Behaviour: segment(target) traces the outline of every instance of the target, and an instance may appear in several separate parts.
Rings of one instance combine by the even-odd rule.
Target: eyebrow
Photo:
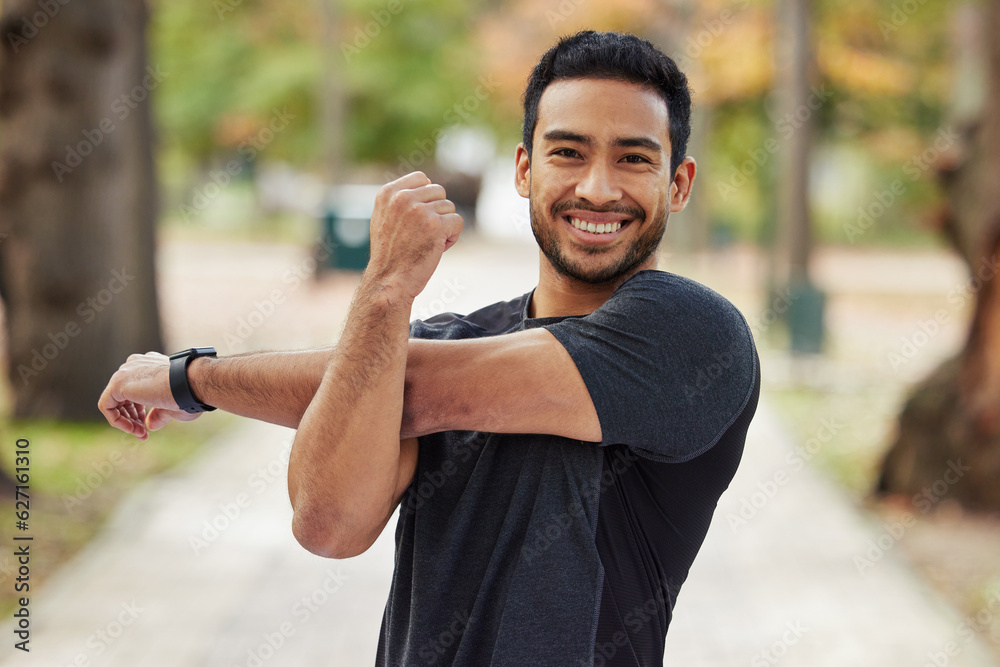
[[[648,137],[627,137],[617,139],[613,142],[616,147],[629,148],[636,147],[645,148],[654,152],[662,152],[662,147],[660,143]]]
[[[662,147],[660,143],[648,137],[643,137],[622,137],[614,140],[613,145],[622,148],[645,148],[654,152],[662,152]],[[593,139],[589,136],[565,130],[551,130],[543,134],[543,139],[552,142],[566,141],[583,144],[588,146],[593,144]]]

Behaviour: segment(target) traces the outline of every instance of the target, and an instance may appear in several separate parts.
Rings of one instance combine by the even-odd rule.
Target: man
[[[691,101],[683,73],[651,44],[628,34],[584,32],[563,40],[543,56],[526,87],[524,139],[516,153],[516,188],[530,200],[532,228],[540,247],[540,280],[530,293],[462,316],[449,313],[409,324],[410,306],[462,229],[462,222],[442,188],[417,172],[382,187],[371,223],[371,256],[335,349],[217,358],[190,352],[175,359],[172,393],[168,359],[160,354],[135,355],[113,376],[99,403],[112,425],[143,438],[172,419],[188,420],[208,406],[296,428],[288,476],[295,539],[315,554],[337,558],[359,555],[373,543],[398,505],[396,568],[382,626],[377,665],[659,665],[675,598],[707,531],[715,504],[736,471],[759,390],[758,360],[748,325],[728,300],[692,281],[657,270],[657,251],[669,214],[685,207],[695,175],[695,162],[685,156]]]

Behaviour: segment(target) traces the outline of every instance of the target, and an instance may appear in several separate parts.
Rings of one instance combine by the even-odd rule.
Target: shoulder
[[[618,302],[632,302],[637,309],[648,309],[648,314],[670,316],[682,322],[700,326],[727,324],[745,324],[745,320],[739,310],[725,297],[708,287],[689,278],[667,272],[655,270],[647,270],[636,273],[620,286],[602,308],[609,305],[614,306]]]
[[[760,381],[759,361],[750,327],[740,311],[726,297],[691,279],[660,271],[642,271],[625,281],[603,305],[587,316],[548,327],[573,356],[592,391],[602,392],[598,397],[603,407],[602,428],[611,443],[632,444],[651,458],[677,461],[690,459],[711,447],[740,415],[755,408],[754,396]],[[626,403],[628,409],[615,413],[617,403]],[[620,383],[613,379],[619,376],[628,380]]]
[[[684,351],[689,359],[726,353],[749,362],[755,357],[755,347],[750,327],[740,310],[721,294],[694,280],[667,272],[651,270],[638,272],[620,286],[608,300],[591,315],[632,331],[642,332],[644,338],[657,341],[674,353]]]
[[[466,315],[462,315],[451,312],[441,313],[423,320],[416,320],[410,323],[410,336],[414,338],[443,339],[451,339],[472,338],[502,334],[511,331],[522,321],[525,302],[529,294],[525,294],[508,301],[498,302],[479,309]]]

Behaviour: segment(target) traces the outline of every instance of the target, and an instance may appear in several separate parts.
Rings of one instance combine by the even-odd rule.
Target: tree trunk
[[[988,38],[987,90],[977,122],[954,128],[961,138],[955,157],[938,165],[946,193],[945,233],[970,266],[969,290],[959,296],[974,301],[975,309],[965,348],[953,359],[945,363],[915,390],[900,415],[897,438],[884,461],[877,492],[918,496],[931,488],[930,500],[938,501],[945,493],[970,509],[1000,511],[1000,323],[1000,287],[996,278],[1000,268],[1000,75],[1000,40]],[[992,0],[986,8],[985,35],[994,36],[1000,32],[1000,0]]]
[[[157,207],[149,96],[167,74],[147,65],[145,34],[148,15],[144,0],[89,0],[85,3],[38,3],[33,0],[5,0],[0,18],[0,249],[0,290],[5,306],[9,371],[16,418],[100,419],[95,403],[108,379],[129,354],[162,348],[155,282],[154,229]]]

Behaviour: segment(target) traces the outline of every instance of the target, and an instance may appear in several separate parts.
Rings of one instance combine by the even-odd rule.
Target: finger
[[[161,408],[152,408],[149,412],[145,424],[150,431],[154,431],[158,430],[173,420],[187,422],[198,418],[202,413],[189,413],[179,410],[172,410]]]
[[[449,249],[458,239],[464,227],[464,221],[460,214],[454,213],[450,213],[441,216],[442,221],[446,234],[446,238],[444,250]]]
[[[129,403],[122,406],[125,411],[128,418],[135,422],[139,422],[143,421],[139,414],[139,409],[135,403]]]
[[[127,433],[132,433],[132,425],[128,416],[120,411],[120,405],[111,395],[111,385],[109,384],[99,399],[98,404],[99,409],[111,426],[119,429]]]
[[[455,205],[451,200],[445,199],[429,202],[428,206],[431,210],[440,215],[455,213],[457,209]]]
[[[134,435],[140,439],[144,440],[149,436],[143,422],[135,420],[130,414],[128,407],[124,405],[116,408],[117,418],[112,424],[117,428],[127,433]]]
[[[414,189],[433,183],[423,171],[416,171],[405,175],[386,185],[391,190],[396,191],[404,189]]]
[[[438,184],[429,183],[420,187],[411,189],[414,197],[420,202],[426,203],[435,202],[442,200],[446,200],[447,195],[444,187]]]
[[[159,408],[152,408],[148,413],[145,422],[146,427],[151,431],[158,430],[174,419],[172,411]]]
[[[455,240],[464,228],[464,221],[461,215],[457,213],[449,213],[441,216],[441,220],[448,239]]]

